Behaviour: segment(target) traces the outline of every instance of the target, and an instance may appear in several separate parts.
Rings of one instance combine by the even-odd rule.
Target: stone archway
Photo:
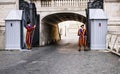
[[[40,46],[41,46],[52,43],[52,42],[56,42],[56,41],[60,40],[59,31],[58,32],[59,26],[58,28],[58,23],[69,20],[78,21],[83,23],[86,24],[86,17],[80,14],[68,12],[64,12],[66,13],[59,13],[51,14],[46,16],[41,20],[40,33],[40,39],[39,43],[40,41]]]

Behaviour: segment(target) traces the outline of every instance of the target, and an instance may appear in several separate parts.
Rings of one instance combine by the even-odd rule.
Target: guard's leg
[[[84,44],[83,42],[84,50],[84,51],[88,51],[88,49],[86,47],[86,39],[84,37]]]
[[[81,51],[81,48],[82,42],[80,38],[79,39],[78,43],[79,47],[79,51]]]
[[[86,49],[86,40],[84,38],[83,46],[84,44],[84,49]]]
[[[27,49],[30,49],[31,47],[31,42],[30,44],[31,41],[30,36],[30,32],[28,32],[26,36],[26,41]]]
[[[28,49],[30,49],[30,44],[28,44]]]

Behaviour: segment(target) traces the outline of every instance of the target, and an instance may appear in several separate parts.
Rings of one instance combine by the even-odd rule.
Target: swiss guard
[[[84,48],[84,51],[87,51],[86,46],[86,37],[87,39],[86,32],[86,28],[85,30],[84,25],[81,25],[81,27],[78,31],[79,40],[78,43],[79,47],[79,51],[81,51],[81,47],[83,44]]]
[[[36,26],[37,25],[31,26],[31,24],[32,23],[28,22],[27,23],[26,30],[27,28],[26,37],[26,45],[27,49],[30,49],[31,47],[32,41],[34,30]]]

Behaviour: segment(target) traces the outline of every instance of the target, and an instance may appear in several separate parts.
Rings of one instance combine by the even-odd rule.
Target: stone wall
[[[59,40],[60,40],[59,32],[58,29],[58,25],[56,24],[43,24],[45,23],[41,24],[40,38],[40,43],[39,41],[40,46],[42,46],[50,44],[58,41]]]
[[[0,50],[4,50],[5,46],[5,30],[0,30]]]
[[[113,0],[115,1],[111,0],[109,1],[107,0],[104,5],[104,9],[108,17],[108,32],[117,33],[115,32],[120,33],[120,1],[115,0],[117,1]]]
[[[10,11],[16,9],[18,9],[19,5],[17,4],[19,4],[19,0],[0,0],[0,50],[5,48],[5,19]]]
[[[5,25],[5,23],[4,22],[6,21],[4,21],[8,14],[11,10],[16,9],[18,9],[18,2],[19,4],[18,0],[1,0],[0,3],[0,15],[3,15],[1,16],[0,17],[0,25]]]

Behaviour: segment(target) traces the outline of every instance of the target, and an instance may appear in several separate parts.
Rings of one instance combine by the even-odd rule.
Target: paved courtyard
[[[111,53],[108,52],[104,50],[100,51],[94,50],[88,51],[84,51],[78,52],[78,48],[77,43],[78,42],[74,43],[75,42],[74,40],[68,41],[61,41],[60,43],[47,46],[43,47],[38,47],[34,48],[30,51],[26,51],[22,52],[18,51],[0,51],[0,74],[120,74],[120,57]]]

